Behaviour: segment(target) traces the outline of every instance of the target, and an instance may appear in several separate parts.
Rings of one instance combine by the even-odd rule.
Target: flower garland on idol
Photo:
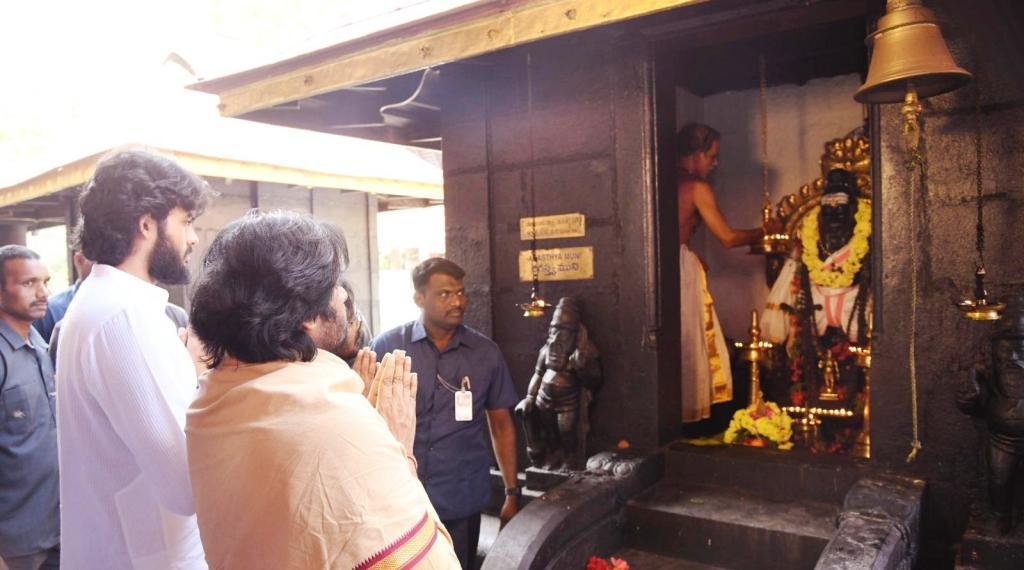
[[[841,264],[825,266],[825,262],[818,256],[818,245],[820,237],[818,218],[821,206],[817,206],[805,216],[802,226],[801,235],[802,252],[801,259],[806,267],[813,282],[824,287],[837,288],[849,287],[860,269],[864,258],[869,250],[869,240],[871,233],[871,208],[859,207],[855,215],[855,225],[852,236],[848,244],[851,253]]]

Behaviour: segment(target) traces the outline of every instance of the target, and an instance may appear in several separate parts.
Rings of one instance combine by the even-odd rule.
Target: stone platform
[[[702,447],[676,442],[646,457],[604,452],[589,459],[587,472],[563,473],[530,470],[519,477],[527,492],[524,510],[496,537],[483,562],[483,569],[582,568],[590,556],[622,557],[634,568],[727,569],[801,569],[910,568],[915,561],[920,537],[920,517],[925,485],[923,481],[871,471],[866,464],[849,458],[728,446]]]
[[[991,514],[983,514],[971,518],[961,542],[955,568],[959,570],[1004,569],[1024,569],[1024,523],[1019,523],[1010,534],[1000,534],[995,516]]]

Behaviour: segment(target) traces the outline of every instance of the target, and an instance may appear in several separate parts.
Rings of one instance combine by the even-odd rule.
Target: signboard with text
[[[538,277],[540,281],[585,280],[594,279],[593,246],[580,247],[547,249],[538,249],[536,253],[539,272]],[[526,282],[533,280],[533,262],[531,250],[524,250],[519,253],[519,268],[520,280]]]
[[[532,232],[535,224],[536,228],[536,239],[544,239],[578,237],[584,237],[586,232],[585,217],[582,213],[570,213],[557,215],[520,218],[520,232],[521,240],[533,240]]]

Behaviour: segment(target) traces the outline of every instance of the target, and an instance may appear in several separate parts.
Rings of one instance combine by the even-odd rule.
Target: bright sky
[[[477,0],[32,0],[5,2],[0,12],[0,75],[3,79],[0,103],[0,187],[16,182],[78,151],[82,142],[145,126],[156,114],[165,117],[174,113],[215,114],[215,97],[182,91],[180,87],[195,80],[177,65],[163,63],[171,52],[179,54],[203,79],[264,64],[313,47],[322,47],[391,24],[473,3]]]

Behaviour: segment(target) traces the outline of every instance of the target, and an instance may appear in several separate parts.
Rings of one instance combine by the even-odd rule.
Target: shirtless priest
[[[688,123],[677,134],[678,198],[681,328],[682,422],[695,422],[710,417],[711,404],[732,400],[732,376],[726,344],[708,288],[704,266],[696,254],[689,249],[689,241],[702,221],[725,248],[731,248],[754,243],[762,239],[764,232],[760,229],[737,230],[731,227],[719,209],[708,179],[719,163],[720,134],[714,129],[703,124]]]

